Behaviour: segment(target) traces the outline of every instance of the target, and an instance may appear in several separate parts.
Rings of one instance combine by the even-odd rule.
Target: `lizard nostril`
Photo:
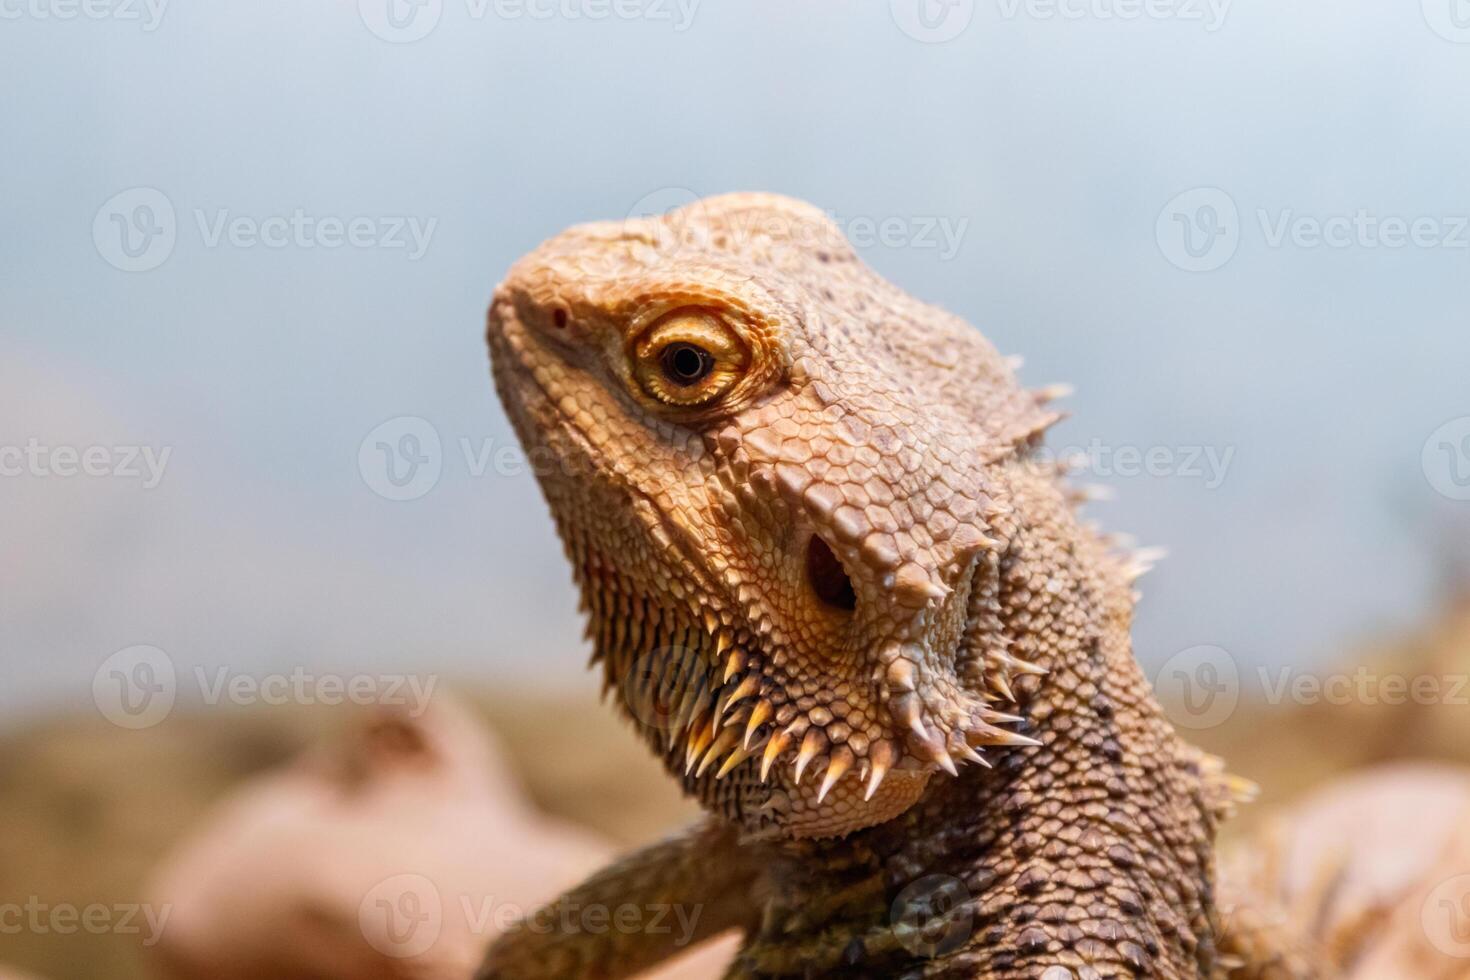
[[[821,600],[829,605],[849,611],[855,609],[856,597],[851,581],[841,563],[830,547],[819,535],[813,534],[810,538],[807,551],[807,577],[815,593]]]

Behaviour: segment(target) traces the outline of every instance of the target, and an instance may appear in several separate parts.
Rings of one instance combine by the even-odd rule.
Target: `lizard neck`
[[[921,802],[897,819],[845,839],[784,846],[789,858],[777,866],[776,908],[750,952],[779,960],[829,961],[846,975],[883,975],[919,961],[954,966],[956,976],[1080,978],[1107,976],[1210,976],[1215,962],[1211,856],[1216,816],[1204,799],[1200,755],[1177,741],[1132,656],[1128,630],[1133,599],[1121,563],[1079,522],[1054,481],[1022,466],[1011,477],[1017,513],[1030,519],[1015,528],[1001,565],[1005,615],[1018,656],[1047,668],[1046,676],[1022,678],[1015,686],[1020,708],[1040,746],[1010,749],[996,756],[993,769],[970,768],[956,778],[935,780]],[[773,942],[794,921],[806,927],[809,943]],[[836,948],[822,944],[831,935],[859,937]],[[793,962],[764,963],[778,976]]]

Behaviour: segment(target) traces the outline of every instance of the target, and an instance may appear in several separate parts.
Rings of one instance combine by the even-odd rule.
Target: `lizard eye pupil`
[[[687,387],[697,383],[710,374],[714,367],[714,359],[710,353],[702,348],[690,343],[679,342],[671,344],[663,350],[660,356],[660,364],[664,375],[669,382],[680,387]]]

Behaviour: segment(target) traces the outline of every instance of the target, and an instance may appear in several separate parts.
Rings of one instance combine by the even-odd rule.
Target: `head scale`
[[[755,829],[802,837],[841,834],[888,819],[915,803],[930,778],[984,759],[986,747],[1024,742],[1007,710],[1013,676],[1029,667],[1009,656],[995,619],[998,558],[1010,526],[1004,489],[986,477],[992,466],[1024,449],[1055,418],[1016,382],[1006,361],[965,322],[908,296],[863,265],[825,214],[803,203],[770,195],[738,194],[706,199],[663,217],[575,226],[518,261],[494,295],[488,331],[497,389],[536,467],[582,591],[596,650],[609,682],[667,764],[705,804]]]

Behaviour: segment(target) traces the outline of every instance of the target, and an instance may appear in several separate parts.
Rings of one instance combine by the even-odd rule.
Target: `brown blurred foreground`
[[[159,908],[174,887],[165,881],[147,885],[167,853],[185,846],[184,859],[221,879],[219,892],[205,896],[198,878],[188,888],[190,899],[230,898],[254,860],[271,857],[269,907],[283,896],[301,897],[301,861],[360,852],[391,854],[412,868],[445,866],[434,845],[462,852],[467,871],[521,857],[521,870],[495,875],[502,902],[542,900],[594,869],[615,852],[684,824],[696,813],[613,714],[589,695],[582,701],[520,697],[471,702],[466,709],[477,730],[488,720],[498,742],[478,748],[474,734],[460,731],[442,736],[456,745],[453,776],[415,773],[415,749],[392,730],[360,732],[373,713],[353,709],[269,708],[174,714],[153,728],[124,732],[98,717],[59,721],[0,738],[0,808],[6,829],[0,836],[0,895],[43,923],[0,938],[1,968],[29,969],[51,980],[154,978],[161,926],[206,929],[210,924],[161,919],[180,910]],[[365,794],[335,798],[354,772],[375,766],[387,773]],[[425,833],[429,847],[417,860],[405,857],[399,831]],[[344,863],[348,878],[331,885],[344,894],[364,884],[349,878],[354,867],[370,876],[376,869],[360,860]],[[234,850],[220,845],[234,827],[250,829],[253,838]],[[485,824],[481,846],[465,843],[466,823]],[[443,823],[408,820],[416,800]],[[89,909],[98,917],[96,930],[80,924]],[[213,838],[187,842],[206,823]],[[255,776],[244,798],[230,795]]]
[[[214,870],[215,900],[234,894],[220,884],[250,869],[239,855],[273,855],[280,865],[270,884],[284,895],[305,879],[300,866],[312,856],[352,855],[371,874],[373,851],[389,855],[405,843],[373,829],[385,825],[442,839],[473,818],[475,806],[504,804],[502,830],[443,873],[468,873],[503,859],[495,848],[535,841],[519,883],[499,886],[503,899],[515,890],[544,896],[630,844],[649,841],[695,814],[622,723],[589,693],[560,697],[488,697],[471,703],[472,717],[489,722],[504,750],[506,773],[492,744],[480,763],[469,762],[470,800],[451,793],[461,817],[442,826],[411,824],[414,799],[435,800],[435,782],[399,772],[365,807],[338,812],[331,796],[305,791],[312,804],[288,809],[320,819],[353,812],[365,837],[310,828],[311,820],[240,849],[223,846],[233,827],[272,826],[272,794],[300,793],[305,773],[350,783],[363,759],[315,751],[285,770],[288,762],[313,746],[335,743],[389,756],[423,751],[388,729],[362,742],[349,734],[365,722],[362,712],[316,708],[268,708],[174,715],[151,729],[124,732],[98,717],[59,721],[0,737],[0,897],[42,910],[94,910],[108,928],[29,928],[0,938],[0,960],[52,980],[149,977],[146,967],[157,958],[154,930],[136,910],[124,929],[125,911],[146,899],[145,883],[164,857],[210,821],[219,837],[186,844],[183,859]],[[1470,872],[1470,812],[1457,807],[1460,775],[1427,769],[1378,772],[1328,789],[1288,813],[1281,806],[1343,774],[1401,760],[1470,763],[1470,710],[1459,704],[1246,704],[1219,727],[1185,733],[1263,787],[1262,797],[1227,828],[1226,858],[1236,873],[1281,899],[1286,926],[1314,937],[1359,980],[1419,977],[1462,980],[1470,971],[1435,972],[1432,916],[1458,896],[1433,893],[1445,876],[1423,875],[1425,868]],[[1351,662],[1402,675],[1447,678],[1470,674],[1470,603],[1459,603],[1421,633],[1359,653]],[[247,778],[278,770],[246,795],[217,806]],[[1368,837],[1389,839],[1393,852],[1361,846]],[[356,895],[362,881],[342,885]]]

